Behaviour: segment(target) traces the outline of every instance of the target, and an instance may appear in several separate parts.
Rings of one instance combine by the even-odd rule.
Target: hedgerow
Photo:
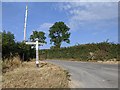
[[[56,58],[61,59],[74,59],[86,61],[89,60],[111,60],[109,59],[119,60],[119,53],[120,49],[119,51],[118,46],[120,46],[119,44],[110,43],[106,42],[103,42],[99,43],[93,43],[89,44],[77,45],[69,47],[65,47],[58,49],[54,48],[50,49],[44,49],[40,51],[40,57],[47,59],[58,59]]]

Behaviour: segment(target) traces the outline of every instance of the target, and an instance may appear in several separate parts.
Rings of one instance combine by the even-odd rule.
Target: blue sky
[[[43,49],[50,48],[50,42],[48,37],[49,31],[48,33],[49,27],[50,27],[56,22],[61,21],[66,22],[64,23],[70,27],[71,36],[70,39],[71,43],[70,44],[62,43],[62,47],[67,46],[72,46],[78,44],[78,43],[81,44],[101,42],[107,40],[108,38],[110,42],[114,42],[117,43],[118,41],[118,3],[108,2],[35,2],[28,3],[22,2],[17,2],[15,3],[11,2],[2,3],[2,29],[14,33],[16,42],[17,41],[22,41],[23,39],[23,33],[25,9],[26,3],[28,6],[28,11],[27,30],[27,40],[34,29],[35,30],[40,31],[44,31],[46,34],[47,40],[46,38],[47,44],[42,47]]]

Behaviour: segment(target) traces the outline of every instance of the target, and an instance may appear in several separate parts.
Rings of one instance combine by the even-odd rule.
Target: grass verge
[[[2,88],[68,88],[68,85],[69,81],[68,83],[69,77],[68,72],[55,65],[44,62],[42,62],[40,63],[41,67],[38,68],[36,67],[34,62],[24,62],[22,66],[18,68],[13,70],[14,71],[10,71],[3,74],[3,78],[2,83],[3,81]]]

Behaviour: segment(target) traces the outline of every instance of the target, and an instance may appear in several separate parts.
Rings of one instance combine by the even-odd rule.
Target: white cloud
[[[68,25],[71,26],[72,29],[77,30],[75,29],[82,25],[85,25],[87,23],[96,23],[96,24],[100,22],[103,22],[109,20],[110,22],[110,20],[114,22],[115,18],[116,20],[118,16],[118,3],[116,2],[117,3],[113,2],[115,3],[111,2],[71,2],[67,3],[64,3],[60,4],[60,5],[59,9],[62,10],[66,10],[66,11],[69,16],[69,18]]]
[[[44,23],[40,25],[37,29],[38,31],[42,31],[48,34],[49,32],[49,28],[54,24],[52,23]]]

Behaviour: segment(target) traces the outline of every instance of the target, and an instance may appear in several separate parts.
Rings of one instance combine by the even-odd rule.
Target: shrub
[[[108,60],[108,56],[109,56],[108,52],[107,52],[104,50],[99,50],[95,52],[94,56],[96,60],[100,60],[105,61],[103,60]]]

